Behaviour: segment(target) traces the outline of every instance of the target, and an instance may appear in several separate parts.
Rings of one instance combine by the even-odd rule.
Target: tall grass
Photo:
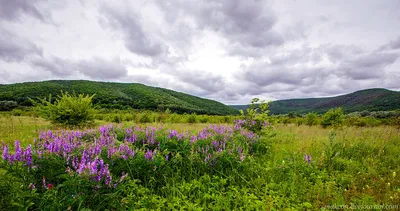
[[[36,149],[32,139],[26,141],[22,151],[25,156],[11,164],[9,159],[0,159],[0,209],[22,209],[26,208],[44,210],[81,210],[85,209],[100,210],[141,210],[161,209],[172,210],[176,209],[199,210],[319,210],[330,205],[391,205],[395,209],[400,207],[400,157],[400,130],[393,126],[323,128],[319,126],[311,126],[291,124],[274,124],[267,136],[258,136],[238,127],[228,124],[221,126],[202,124],[150,123],[136,124],[128,121],[122,124],[91,129],[78,132],[55,130],[51,132],[37,133],[14,125],[14,136],[30,134],[38,140]],[[112,182],[107,182],[107,171],[100,171],[101,165],[95,160],[96,156],[108,165],[109,173]],[[32,143],[33,155],[33,165],[27,165],[26,147]],[[14,155],[20,150],[12,144],[7,155]],[[89,163],[98,163],[96,170],[91,171]],[[64,144],[74,146],[64,154]],[[39,129],[51,127],[48,123],[43,122]],[[85,148],[88,158],[82,163]],[[96,152],[95,147],[99,143],[101,152]],[[22,123],[28,125],[28,119],[21,119]],[[99,180],[94,179],[94,175],[101,176]],[[8,121],[4,121],[1,126],[6,126]],[[44,177],[47,185],[42,185]],[[4,152],[4,144],[0,152]]]

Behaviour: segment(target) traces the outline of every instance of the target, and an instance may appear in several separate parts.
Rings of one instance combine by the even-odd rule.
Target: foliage
[[[57,96],[54,102],[52,102],[51,94],[48,99],[44,98],[38,101],[32,101],[36,108],[43,117],[51,121],[52,123],[59,124],[69,127],[79,127],[86,126],[92,123],[94,116],[94,109],[92,105],[92,99],[94,95],[91,96],[82,94],[76,95],[74,92],[72,95],[67,92],[61,92],[61,95]]]
[[[10,111],[17,107],[18,105],[18,103],[14,101],[0,101],[0,111]]]
[[[212,210],[330,210],[333,206],[376,205],[397,205],[400,200],[398,190],[400,183],[398,172],[400,148],[398,130],[389,128],[357,128],[344,128],[348,131],[332,131],[328,138],[324,135],[330,131],[319,127],[300,126],[296,127],[278,126],[277,136],[272,138],[255,135],[238,125],[224,126],[211,125],[198,131],[190,133],[151,127],[128,126],[124,128],[113,125],[106,125],[95,130],[77,131],[49,131],[41,133],[34,144],[23,147],[16,141],[14,146],[0,145],[0,210]]]
[[[315,113],[309,113],[305,115],[305,124],[309,126],[316,125],[318,124],[318,115]]]
[[[181,114],[187,113],[191,113],[215,115],[234,115],[239,114],[239,111],[216,101],[197,97],[182,93],[166,89],[147,86],[141,84],[131,83],[115,83],[87,81],[72,81],[64,80],[62,81],[55,81],[33,82],[5,85],[0,86],[0,101],[9,100],[15,101],[24,106],[31,106],[32,104],[29,98],[42,98],[46,97],[50,94],[54,96],[58,94],[62,90],[70,93],[74,92],[78,94],[84,93],[91,95],[96,94],[93,98],[93,103],[102,108],[118,110],[137,109],[159,111],[163,112],[164,110]]]
[[[246,128],[251,131],[258,133],[260,133],[263,128],[268,125],[268,116],[269,112],[268,107],[269,106],[268,102],[262,101],[259,103],[257,102],[261,101],[257,98],[254,98],[251,102],[250,107],[246,109],[246,113],[242,110],[240,110],[241,115],[243,119],[243,121],[239,123],[241,124]]]
[[[341,126],[343,121],[344,115],[341,108],[334,108],[336,109],[331,109],[325,113],[322,117],[321,125],[324,127],[332,126],[336,127]]]
[[[383,89],[367,89],[344,95],[334,97],[320,98],[298,99],[279,100],[271,102],[269,108],[272,114],[284,114],[295,113],[304,114],[314,112],[322,114],[335,107],[341,107],[345,113],[358,112],[364,111],[365,112],[382,111],[386,111],[400,109],[400,92]],[[247,108],[250,105],[238,105],[236,106],[231,106],[239,110]]]

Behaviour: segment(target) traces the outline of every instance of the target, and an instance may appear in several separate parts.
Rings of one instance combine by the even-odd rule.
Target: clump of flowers
[[[214,168],[222,155],[228,154],[239,163],[245,160],[252,151],[252,146],[257,143],[258,135],[246,129],[246,124],[244,120],[236,120],[234,126],[226,126],[210,125],[195,133],[186,132],[182,133],[175,130],[166,131],[161,128],[150,127],[144,128],[137,126],[124,129],[112,125],[100,126],[98,130],[76,131],[50,131],[42,132],[34,144],[34,149],[31,144],[25,148],[21,147],[20,142],[15,140],[14,147],[14,153],[10,153],[9,146],[3,143],[1,147],[2,159],[11,166],[18,162],[29,169],[40,166],[36,161],[53,157],[64,161],[66,168],[64,172],[70,176],[79,176],[95,183],[95,191],[102,187],[115,187],[130,175],[123,173],[119,179],[113,180],[112,166],[118,161],[128,161],[135,158],[139,155],[143,156],[146,164],[157,170],[155,163],[165,163],[171,161],[177,154],[186,152],[170,152],[167,146],[169,142],[191,148],[190,153],[196,154],[207,167]],[[42,189],[53,190],[53,184],[46,182],[46,175],[42,176]],[[123,132],[125,137],[119,140],[116,131]],[[234,138],[238,135],[242,137],[238,143]],[[35,186],[32,182],[28,187],[33,190]],[[257,123],[251,122],[252,126]]]

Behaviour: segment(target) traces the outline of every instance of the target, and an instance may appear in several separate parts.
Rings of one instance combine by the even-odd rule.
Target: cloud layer
[[[167,88],[221,101],[228,104],[246,104],[254,97],[265,99],[277,99],[328,96],[346,93],[366,88],[381,87],[400,90],[400,28],[396,27],[400,22],[400,3],[396,0],[390,0],[377,4],[374,0],[336,1],[325,3],[315,0],[306,1],[250,0],[245,2],[240,0],[173,0],[169,1],[143,0],[134,1],[78,0],[50,2],[39,0],[0,0],[0,83],[10,83],[54,79],[79,79],[132,82]]]

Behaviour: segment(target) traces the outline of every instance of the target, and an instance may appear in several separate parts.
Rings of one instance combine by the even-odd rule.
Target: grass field
[[[149,130],[133,129],[142,142],[127,143],[131,149],[136,150],[135,156],[125,160],[118,157],[108,158],[101,155],[105,162],[109,162],[112,176],[121,182],[113,189],[93,182],[78,173],[70,174],[75,176],[65,178],[65,157],[56,158],[50,151],[47,158],[36,158],[38,163],[55,172],[39,168],[31,175],[33,170],[22,170],[21,165],[10,166],[4,160],[1,164],[0,192],[3,194],[0,208],[4,209],[30,207],[38,209],[84,209],[142,209],[233,210],[237,209],[252,210],[318,210],[322,209],[332,210],[339,207],[359,208],[370,206],[373,210],[400,209],[400,129],[391,126],[368,127],[344,127],[335,129],[316,126],[274,124],[265,135],[257,138],[257,142],[250,141],[252,136],[242,131],[238,134],[225,131],[218,136],[220,129],[216,128],[207,129],[215,134],[200,140],[200,131],[210,124],[141,124],[142,128],[158,128],[162,125],[165,130],[147,129]],[[13,140],[20,140],[23,147],[33,143],[33,139],[39,137],[39,131],[59,130],[43,119],[28,117],[0,117],[0,139],[12,145]],[[111,134],[115,134],[115,144],[122,143],[120,137],[131,137],[126,129],[109,129]],[[54,188],[40,188],[43,175],[54,184]],[[136,123],[125,122],[114,128],[128,128]],[[204,146],[216,149],[210,154],[204,153]],[[123,180],[121,176],[122,172],[129,172],[128,180]],[[191,142],[192,134],[198,134],[199,141]],[[28,187],[29,183],[36,184],[36,189],[31,191]],[[10,188],[10,182],[17,183],[19,188]],[[82,184],[80,187],[68,186],[72,182]],[[182,138],[169,130],[177,130],[177,134],[182,133]],[[106,125],[108,122],[96,122],[97,125]],[[70,154],[79,157],[82,152]],[[13,199],[14,205],[5,201]],[[220,143],[226,143],[226,147],[222,148]],[[226,125],[222,128],[228,128],[234,125]],[[155,136],[148,135],[154,130]],[[58,140],[49,138],[49,142]],[[212,161],[206,160],[209,155]],[[92,142],[86,142],[85,147]],[[111,147],[106,144],[101,147]],[[10,145],[10,151],[15,150]],[[18,175],[25,175],[22,179]]]

